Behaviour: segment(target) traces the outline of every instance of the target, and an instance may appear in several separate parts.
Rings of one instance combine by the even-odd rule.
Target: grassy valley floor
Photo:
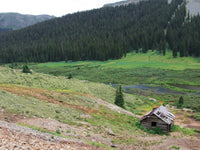
[[[11,69],[7,67],[0,67],[0,121],[0,137],[4,141],[0,140],[0,148],[6,149],[8,145],[15,147],[20,147],[20,143],[35,149],[31,143],[39,143],[35,146],[40,146],[44,149],[48,149],[50,145],[54,148],[67,148],[104,149],[195,149],[199,149],[200,145],[199,130],[198,121],[196,121],[190,116],[197,115],[198,117],[198,112],[193,111],[199,103],[199,96],[187,94],[194,92],[198,92],[199,78],[198,60],[191,58],[171,58],[169,54],[166,56],[160,56],[151,51],[146,54],[141,54],[131,53],[124,59],[102,62],[65,62],[34,64],[30,64],[30,68],[34,70],[32,74],[23,74],[20,69]],[[140,117],[155,107],[164,103],[176,116],[175,125],[172,133],[165,135],[153,134],[148,131],[142,130],[136,125]],[[110,85],[106,85],[103,83],[116,83],[124,86],[128,85],[147,84],[152,87],[159,86],[184,93],[184,107],[188,107],[191,109],[177,109],[171,106],[176,104],[180,95],[174,94],[159,94],[152,90],[130,89],[129,93],[124,93],[125,104],[126,110],[125,110],[114,105],[115,94],[116,90]],[[198,89],[185,89],[171,85],[173,78],[176,82],[173,84],[194,86]],[[183,64],[182,68],[178,69],[179,64]],[[72,74],[72,79],[68,79],[69,74]],[[20,142],[16,143],[15,139],[19,139]],[[20,138],[20,135],[28,139]],[[15,68],[20,67],[20,65],[13,67]],[[153,63],[158,64],[153,67]],[[143,64],[139,67],[138,63]],[[184,80],[184,84],[180,83]],[[154,100],[149,99],[154,98]]]
[[[171,52],[167,51],[165,56],[161,55],[154,51],[150,51],[147,53],[130,53],[125,57],[119,60],[111,60],[103,62],[97,61],[91,61],[67,62],[54,62],[35,64],[30,64],[30,66],[34,71],[43,73],[50,74],[57,76],[63,76],[67,78],[70,74],[74,78],[82,80],[86,80],[94,82],[110,84],[111,85],[120,84],[125,87],[130,86],[136,86],[140,85],[150,87],[153,89],[130,88],[123,91],[142,97],[143,101],[147,97],[152,97],[167,104],[168,103],[176,106],[180,96],[183,96],[185,101],[184,107],[190,108],[194,110],[200,110],[199,102],[200,98],[200,63],[199,58],[187,57],[181,57],[173,58]],[[164,93],[153,90],[157,87],[165,90]],[[196,119],[200,119],[199,116],[199,112],[195,115],[194,115]]]

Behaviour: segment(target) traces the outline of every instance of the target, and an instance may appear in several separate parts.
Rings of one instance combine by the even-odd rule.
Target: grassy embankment
[[[110,138],[114,143],[123,144],[132,144],[134,143],[141,142],[137,140],[132,136],[144,134],[133,124],[139,119],[132,116],[118,113],[107,108],[106,106],[99,104],[97,98],[100,98],[110,103],[114,103],[115,91],[114,89],[103,84],[81,81],[77,79],[67,79],[64,77],[57,77],[38,73],[24,74],[18,70],[14,70],[4,67],[0,67],[0,109],[2,109],[6,112],[17,114],[28,117],[51,118],[59,121],[68,124],[78,127],[82,127],[85,125],[79,122],[84,122],[88,124],[85,128],[91,128],[91,130],[86,132],[88,133],[87,138],[92,137],[92,133],[101,134],[106,138]],[[125,98],[127,110],[135,111],[130,107],[133,105],[140,105],[145,103],[142,100],[138,99],[128,94],[124,94]],[[115,136],[108,135],[106,129],[109,128],[115,133]],[[148,103],[145,105],[149,105],[149,109],[152,107],[153,103]],[[51,133],[51,131],[39,130]],[[131,135],[127,138],[127,134]]]
[[[108,108],[104,104],[99,104],[97,98],[100,98],[110,103],[114,103],[115,91],[112,87],[99,83],[95,83],[88,81],[83,81],[76,79],[68,79],[64,76],[55,76],[33,72],[32,74],[25,74],[20,71],[22,70],[13,70],[6,67],[0,67],[0,109],[3,109],[5,114],[7,113],[19,114],[26,117],[51,118],[63,123],[69,124],[77,128],[84,127],[87,134],[85,138],[90,142],[94,137],[92,135],[99,134],[106,139],[102,146],[106,146],[107,139],[112,143],[116,143],[122,147],[130,145],[144,145],[143,140],[137,137],[144,136],[144,131],[140,130],[135,124],[138,120],[136,117],[129,115],[119,113]],[[124,94],[126,109],[134,113],[141,114],[145,113],[155,106],[160,104],[156,102],[149,101],[147,97],[134,96],[129,94]],[[36,127],[35,129],[43,132],[52,133],[55,135],[66,133],[69,131],[57,132],[59,131],[47,131]],[[107,129],[111,129],[115,135],[108,134]],[[188,130],[188,134],[194,134],[194,130]],[[97,139],[97,143],[87,142],[96,145],[100,145]],[[73,138],[80,138],[80,137],[73,135]],[[148,142],[150,146],[154,140]],[[144,146],[149,146],[145,144]],[[86,129],[90,128],[90,130]]]

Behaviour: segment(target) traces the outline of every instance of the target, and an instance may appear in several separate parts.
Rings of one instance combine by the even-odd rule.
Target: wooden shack
[[[169,132],[174,124],[174,117],[176,117],[163,106],[162,105],[158,107],[153,109],[153,110],[149,112],[144,116],[140,119],[140,121],[141,125],[145,127],[145,128],[152,129],[156,127],[158,127],[164,131],[165,132]]]

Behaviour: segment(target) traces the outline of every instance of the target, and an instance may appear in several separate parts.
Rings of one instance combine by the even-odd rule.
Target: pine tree
[[[121,84],[117,89],[116,91],[115,104],[120,107],[125,108],[124,105],[124,100],[122,90]]]
[[[69,74],[68,79],[72,79],[72,74]]]
[[[179,108],[183,108],[182,107],[184,103],[184,100],[182,96],[179,98],[179,99],[177,107]]]
[[[23,65],[23,69],[22,72],[25,73],[32,73],[27,65],[25,65],[27,64]]]

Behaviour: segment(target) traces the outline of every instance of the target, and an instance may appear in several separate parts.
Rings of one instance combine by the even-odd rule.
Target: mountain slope
[[[54,18],[54,16],[44,15],[24,15],[17,13],[0,13],[0,28],[5,28],[18,29],[26,27],[37,23],[40,22]]]
[[[0,37],[0,62],[15,62],[30,61],[38,62],[67,60],[71,60],[75,61],[80,60],[98,60],[119,59],[128,52],[134,50],[139,50],[145,52],[149,49],[164,49],[163,46],[165,42],[164,32],[174,12],[181,1],[175,0],[173,4],[168,4],[166,0],[161,1],[155,0],[151,0],[148,2],[141,2],[138,4],[134,4],[121,7],[109,7],[67,15],[61,18],[57,18],[14,32],[8,34]]]

